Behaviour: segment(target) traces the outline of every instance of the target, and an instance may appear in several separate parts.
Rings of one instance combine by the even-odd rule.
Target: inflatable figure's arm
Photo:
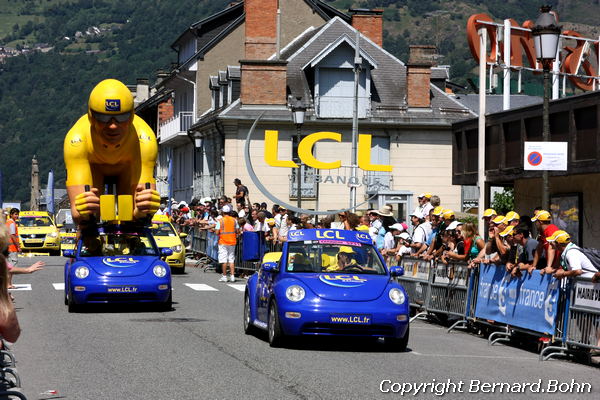
[[[134,217],[138,219],[153,215],[159,209],[160,203],[160,195],[156,189],[156,185],[154,177],[154,170],[158,151],[158,147],[155,135],[151,128],[141,119],[136,122],[140,146],[140,177],[135,189],[135,200]]]
[[[64,142],[64,158],[67,174],[66,186],[71,206],[71,210],[74,221],[78,223],[83,219],[87,219],[93,214],[97,214],[99,210],[99,203],[98,190],[91,188],[93,183],[91,167],[88,158],[87,149],[86,136],[77,130],[77,124],[67,135]]]

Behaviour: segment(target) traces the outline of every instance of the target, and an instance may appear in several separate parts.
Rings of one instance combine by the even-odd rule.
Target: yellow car
[[[21,211],[17,222],[18,226],[21,247],[22,251],[48,252],[56,255],[60,254],[60,245],[59,229],[62,225],[56,225],[53,218],[48,212],[42,211]]]
[[[178,234],[166,215],[155,215],[152,219],[152,225],[151,232],[159,248],[169,248],[173,251],[172,255],[167,257],[166,261],[171,268],[172,273],[184,273],[185,269],[185,247],[181,239],[187,236],[187,234],[183,233]]]
[[[77,242],[77,233],[73,232],[60,232],[61,250],[75,250]]]

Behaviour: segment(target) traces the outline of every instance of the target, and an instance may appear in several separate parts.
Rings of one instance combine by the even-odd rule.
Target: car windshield
[[[347,273],[350,272],[354,274],[371,274],[386,275],[386,270],[372,245],[346,242],[340,243],[333,243],[333,241],[306,241],[304,242],[291,242],[288,244],[287,263],[285,269],[289,272],[313,272]]]
[[[61,237],[61,243],[64,244],[75,244],[76,242],[76,237],[68,236],[70,237]]]
[[[22,227],[48,227],[53,225],[51,219],[48,217],[20,217],[18,221],[18,225]]]
[[[110,256],[120,256],[125,255],[146,256],[157,255],[157,251],[153,245],[151,239],[144,234],[122,233],[104,233],[97,235],[83,236],[80,256],[85,257]]]
[[[153,223],[153,225],[151,231],[153,236],[158,237],[163,237],[168,236],[172,237],[177,236],[177,235],[170,223],[158,222],[160,223]]]

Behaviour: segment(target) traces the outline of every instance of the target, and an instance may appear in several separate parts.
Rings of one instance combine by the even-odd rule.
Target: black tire
[[[65,289],[64,294],[64,305],[68,305],[68,302],[67,293]]]
[[[406,351],[409,339],[410,325],[408,325],[405,334],[402,338],[385,338],[385,344],[388,350],[394,352],[402,352]]]
[[[278,312],[278,308],[275,300],[272,300],[270,304],[269,310],[268,327],[268,337],[269,343],[271,347],[280,347],[284,345],[285,340],[285,336],[281,326],[280,320]]]
[[[69,293],[67,302],[68,310],[69,313],[77,313],[81,311],[81,306],[75,303],[75,302],[71,293]]]
[[[173,309],[172,304],[172,290],[171,290],[168,298],[165,302],[160,304],[160,311],[161,311],[165,312],[170,311]]]
[[[180,275],[185,273],[185,263],[184,266],[180,268],[171,268],[171,273],[174,275]]]
[[[244,302],[243,325],[244,333],[248,335],[251,335],[255,333],[257,329],[251,322],[250,319],[250,309],[249,296],[246,292]]]

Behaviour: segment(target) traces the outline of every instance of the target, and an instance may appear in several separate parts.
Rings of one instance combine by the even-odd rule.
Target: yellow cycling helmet
[[[90,116],[93,112],[103,114],[115,115],[119,114],[130,113],[133,115],[134,105],[134,100],[131,91],[120,81],[113,79],[106,79],[97,84],[90,94],[88,105]]]

